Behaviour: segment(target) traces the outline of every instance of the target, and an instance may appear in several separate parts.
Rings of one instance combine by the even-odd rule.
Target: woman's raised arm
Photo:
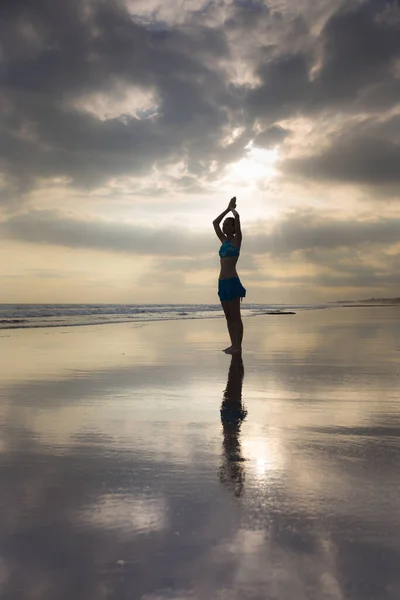
[[[220,214],[213,222],[214,229],[218,238],[219,238],[222,243],[225,241],[226,237],[222,231],[219,225],[221,221],[229,212],[235,208],[236,204],[236,197],[233,197],[230,201],[227,209]]]
[[[235,238],[240,242],[242,239],[242,234],[241,230],[240,217],[238,212],[234,209],[232,209],[232,212],[234,216],[235,220]]]

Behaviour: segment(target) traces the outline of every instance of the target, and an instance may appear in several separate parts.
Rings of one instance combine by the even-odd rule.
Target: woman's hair
[[[232,221],[233,227],[235,232],[235,221],[234,217],[227,217],[224,222],[224,223],[228,221]]]

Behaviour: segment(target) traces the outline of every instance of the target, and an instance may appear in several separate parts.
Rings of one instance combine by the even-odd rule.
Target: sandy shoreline
[[[5,598],[133,598],[142,600],[245,598],[393,600],[399,598],[400,530],[400,498],[398,491],[400,420],[399,387],[400,328],[397,307],[303,312],[291,317],[265,316],[244,319],[245,329],[242,362],[220,352],[228,340],[225,321],[216,319],[44,329],[3,331],[0,336],[1,494],[0,532],[2,539],[0,588]]]

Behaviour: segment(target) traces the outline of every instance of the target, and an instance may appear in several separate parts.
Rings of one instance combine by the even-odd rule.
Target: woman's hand
[[[230,201],[228,207],[229,210],[232,210],[236,208],[236,197],[233,197]]]

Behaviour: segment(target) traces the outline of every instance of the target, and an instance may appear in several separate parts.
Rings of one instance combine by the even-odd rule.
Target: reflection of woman
[[[232,345],[223,351],[229,353],[241,352],[241,347],[243,335],[243,326],[240,309],[240,301],[246,294],[246,290],[241,283],[236,270],[236,264],[238,260],[242,238],[239,215],[235,209],[236,205],[236,198],[234,197],[230,202],[227,209],[222,213],[212,222],[216,233],[222,244],[219,252],[221,267],[218,284],[218,294],[226,317],[228,329]],[[221,229],[219,224],[223,217],[231,210],[235,218],[231,217],[226,218]]]
[[[245,475],[244,466],[244,458],[242,457],[239,437],[241,424],[246,416],[247,412],[244,408],[242,401],[242,386],[244,374],[243,360],[240,354],[233,354],[231,360],[228,376],[227,386],[224,392],[220,411],[223,430],[223,463],[220,470],[220,481],[233,487],[236,496],[242,496]]]

